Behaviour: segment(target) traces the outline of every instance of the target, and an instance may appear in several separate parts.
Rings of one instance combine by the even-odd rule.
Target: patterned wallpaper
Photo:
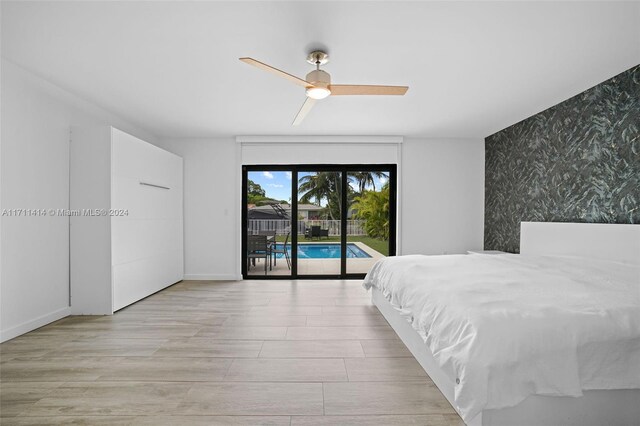
[[[640,64],[572,98],[486,138],[485,143],[485,223],[484,240],[485,250],[500,250],[519,253],[520,221],[594,222],[640,224]]]

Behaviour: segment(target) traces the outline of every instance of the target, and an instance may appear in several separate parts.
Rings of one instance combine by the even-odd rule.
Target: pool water
[[[340,243],[326,243],[318,244],[298,243],[298,259],[340,259]],[[347,258],[370,258],[370,255],[355,244],[351,243],[347,243]],[[282,250],[283,244],[281,243],[276,244],[276,248]],[[290,244],[287,244],[287,250],[291,256],[291,248]],[[283,256],[281,253],[276,256],[279,258]]]

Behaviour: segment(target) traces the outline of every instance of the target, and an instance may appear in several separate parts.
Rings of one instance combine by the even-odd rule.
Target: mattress
[[[376,263],[365,279],[364,288],[376,287],[412,326],[423,339],[439,365],[455,384],[455,403],[464,420],[470,420],[483,410],[515,406],[530,395],[581,396],[584,389],[640,389],[640,266],[572,257],[472,254],[468,255],[428,256],[415,255],[385,258]]]

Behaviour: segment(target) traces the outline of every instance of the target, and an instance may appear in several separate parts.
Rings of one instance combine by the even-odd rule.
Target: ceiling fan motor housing
[[[314,70],[307,74],[305,80],[310,83],[315,87],[319,87],[326,88],[331,84],[331,79],[330,74],[322,70]]]

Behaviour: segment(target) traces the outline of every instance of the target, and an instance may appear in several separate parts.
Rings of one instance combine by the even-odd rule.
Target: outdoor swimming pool
[[[340,259],[340,243],[298,243],[298,259]],[[371,258],[369,254],[353,243],[347,243],[347,258]],[[283,244],[279,243],[275,245],[277,249],[282,249]],[[291,248],[290,244],[287,244],[287,250],[291,255]],[[283,255],[279,253],[278,258],[282,257]]]

